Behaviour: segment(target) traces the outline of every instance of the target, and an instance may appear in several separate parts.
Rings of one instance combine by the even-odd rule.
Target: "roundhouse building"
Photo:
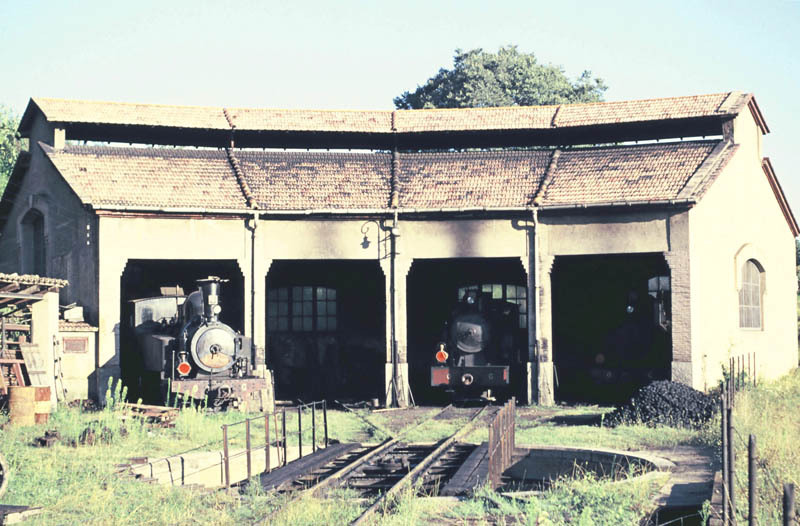
[[[213,274],[225,278],[222,319],[251,338],[260,372],[273,380],[276,398],[378,398],[403,404],[430,399],[430,364],[449,312],[465,291],[476,289],[519,306],[519,347],[511,365],[511,391],[528,402],[551,403],[555,400],[614,402],[653,378],[673,379],[703,390],[717,383],[730,357],[750,355],[759,376],[772,378],[791,369],[797,361],[795,246],[798,227],[768,159],[761,157],[761,139],[769,130],[752,94],[734,92],[676,98],[538,107],[389,111],[330,111],[168,106],[34,98],[30,102],[19,126],[31,149],[20,157],[0,203],[0,271],[39,274],[68,280],[60,301],[82,305],[88,322],[98,327],[94,369],[85,372],[93,395],[102,392],[109,376],[135,383],[135,371],[121,331],[129,300],[155,295],[165,285],[194,289],[193,280]]]

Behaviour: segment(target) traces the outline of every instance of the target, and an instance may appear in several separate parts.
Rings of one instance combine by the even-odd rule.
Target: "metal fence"
[[[735,442],[744,440],[736,430],[734,423],[733,406],[735,405],[736,391],[746,384],[746,377],[734,373],[738,364],[744,364],[744,355],[735,359],[731,359],[731,373],[722,386],[721,407],[721,446],[722,467],[721,510],[718,510],[720,521],[715,523],[728,526],[737,524],[736,464]],[[751,434],[748,438],[747,447],[748,456],[747,513],[747,525],[752,526],[757,525],[757,506],[759,501],[757,480],[758,476],[756,436]],[[795,526],[799,525],[796,513],[795,496],[795,487],[793,483],[785,483],[782,488],[783,492],[783,526]],[[742,377],[742,381],[737,381],[738,376]],[[753,355],[753,367],[756,365]],[[751,377],[754,383],[755,374]],[[746,363],[750,363],[749,355]],[[737,369],[743,372],[745,368]]]
[[[222,425],[223,457],[224,482],[226,487],[231,487],[230,461],[242,455],[246,455],[246,471],[248,480],[253,474],[252,452],[263,449],[265,453],[265,467],[264,472],[270,472],[272,468],[271,447],[276,449],[277,457],[275,466],[285,466],[288,462],[288,439],[297,436],[298,452],[298,459],[303,457],[303,421],[304,413],[310,417],[311,441],[305,445],[310,448],[312,453],[319,449],[328,447],[327,401],[323,400],[300,405],[295,408],[284,409],[280,412],[269,413],[230,424]],[[231,434],[241,426],[244,427],[245,450],[230,454]],[[252,440],[252,431],[255,426],[263,426],[264,432],[264,443],[254,447]],[[287,428],[287,412],[297,412],[297,431],[292,431]],[[321,413],[321,429],[317,430],[320,417],[317,413]]]
[[[489,425],[488,466],[488,474],[487,479],[492,488],[500,487],[502,473],[510,466],[515,445],[515,427],[516,411],[515,398],[512,397],[495,416]]]
[[[727,399],[728,405],[732,407],[734,405],[736,392],[742,389],[749,384],[755,387],[757,384],[756,353],[752,352],[736,356],[730,358],[727,372],[724,376],[723,383],[723,393],[727,393]]]

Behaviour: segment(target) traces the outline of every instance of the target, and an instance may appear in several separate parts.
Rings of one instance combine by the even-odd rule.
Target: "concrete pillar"
[[[397,347],[397,363],[393,365],[392,352],[391,261],[388,257],[379,262],[385,278],[386,302],[386,353],[385,376],[385,394],[387,406],[394,403],[394,392],[396,387],[398,403],[402,408],[409,404],[409,393],[407,349],[407,276],[413,260],[399,257],[395,259],[394,313],[395,317],[394,339]],[[397,385],[393,386],[396,380]]]
[[[541,405],[554,405],[554,374],[552,340],[552,307],[551,296],[552,292],[551,279],[555,256],[538,254],[537,264],[539,289],[538,300],[539,305],[538,312],[538,321],[539,337],[536,348],[536,400]]]
[[[55,359],[54,346],[58,333],[59,303],[59,293],[55,291],[45,293],[42,300],[36,302],[31,305],[32,325],[31,343],[37,347],[39,354],[44,361],[42,367],[46,375],[46,385],[50,387],[51,397],[51,403],[54,409],[57,402],[54,378],[54,365]]]
[[[99,260],[98,279],[98,337],[96,371],[95,377],[98,402],[104,405],[110,377],[115,381],[121,377],[120,360],[120,326],[121,314],[120,310],[121,278],[128,259],[119,259],[108,256]]]
[[[670,271],[672,322],[671,328],[672,352],[671,380],[693,386],[691,334],[690,266],[688,250],[673,250],[663,254]]]

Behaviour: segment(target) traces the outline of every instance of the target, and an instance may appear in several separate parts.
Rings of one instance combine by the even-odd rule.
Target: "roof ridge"
[[[560,149],[555,149],[552,154],[549,165],[534,197],[531,202],[535,206],[539,207],[542,203],[547,190],[554,176],[557,166],[561,151]]]
[[[709,153],[704,161],[700,164],[692,175],[688,178],[683,187],[677,194],[677,199],[696,197],[698,190],[702,187],[704,183],[715,171],[720,162],[724,157],[724,153],[734,142],[727,140],[721,140]]]
[[[258,205],[256,202],[245,176],[243,170],[231,147],[231,148],[225,148],[226,155],[234,173],[234,175],[245,199],[248,208],[257,209]]]

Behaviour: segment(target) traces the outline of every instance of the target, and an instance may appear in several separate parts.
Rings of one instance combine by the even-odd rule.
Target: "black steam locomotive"
[[[253,353],[250,339],[236,332],[218,318],[221,311],[220,293],[223,280],[215,276],[198,281],[199,289],[185,297],[178,289],[169,295],[131,300],[126,335],[135,339],[135,350],[127,362],[135,364],[139,372],[138,386],[144,398],[156,391],[165,403],[177,396],[201,400],[206,399],[212,408],[238,407],[257,400],[261,389],[266,389],[266,380],[253,376]]]
[[[435,364],[431,368],[431,386],[467,396],[477,395],[492,389],[509,387],[511,364],[517,360],[520,346],[519,335],[519,307],[514,303],[500,299],[492,299],[491,294],[481,293],[475,290],[468,290],[452,312],[434,355]]]

